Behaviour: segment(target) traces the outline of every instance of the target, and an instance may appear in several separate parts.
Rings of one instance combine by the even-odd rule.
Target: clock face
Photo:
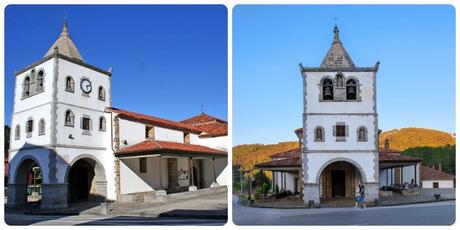
[[[81,82],[81,88],[84,93],[90,93],[92,89],[92,87],[91,82],[87,79],[83,79]]]

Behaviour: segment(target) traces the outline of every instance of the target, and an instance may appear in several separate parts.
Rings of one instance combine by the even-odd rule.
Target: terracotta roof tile
[[[398,161],[407,162],[411,162],[422,161],[422,159],[420,158],[403,155],[400,154],[396,152],[386,151],[379,151],[379,162],[393,162]]]
[[[302,165],[302,161],[301,157],[293,157],[289,158],[280,160],[276,160],[260,163],[255,165],[255,167],[261,168],[268,167],[301,167]]]
[[[228,125],[227,121],[222,120],[204,113],[200,113],[202,114],[180,121],[183,123],[191,125],[199,129],[204,132],[204,133],[199,136],[202,138],[213,137],[224,136],[228,135]]]
[[[201,114],[191,117],[181,121],[183,123],[189,124],[192,125],[200,124],[217,121],[218,122],[227,124],[227,121],[222,120],[218,118],[208,115],[204,113],[201,113]]]
[[[108,112],[112,112],[118,114],[121,118],[138,122],[157,126],[161,127],[166,128],[188,132],[199,134],[202,132],[199,128],[183,123],[169,120],[148,115],[132,112],[120,109],[114,108],[113,107],[107,109]]]
[[[421,179],[424,180],[451,180],[455,179],[455,176],[438,170],[424,166],[421,166]]]
[[[121,155],[125,154],[153,152],[166,151],[177,151],[189,153],[196,153],[207,154],[220,155],[227,156],[227,152],[199,145],[187,144],[173,142],[152,140],[146,140],[141,142],[124,148],[115,153],[117,155]]]
[[[270,156],[272,158],[284,158],[297,157],[301,157],[300,150],[300,148],[295,148],[290,150],[278,153],[275,154]]]

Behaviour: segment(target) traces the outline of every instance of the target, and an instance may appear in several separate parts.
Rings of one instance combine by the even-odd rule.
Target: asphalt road
[[[236,225],[452,225],[455,221],[455,201],[396,206],[378,207],[374,207],[362,209],[352,208],[332,208],[310,209],[283,209],[261,208],[247,207],[237,203],[237,197],[233,196],[233,220]]]
[[[5,214],[5,220],[7,224],[12,225],[214,225],[222,225],[226,223],[226,220],[213,219],[209,219],[169,218],[154,218],[148,217],[126,216],[94,216],[90,215],[70,216],[37,215],[9,214]]]

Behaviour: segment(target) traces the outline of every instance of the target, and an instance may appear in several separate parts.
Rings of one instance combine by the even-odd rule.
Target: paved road
[[[222,225],[226,223],[226,220],[210,219],[211,220],[203,219],[196,219],[162,218],[139,217],[133,216],[98,216],[94,215],[66,216],[35,215],[10,214],[5,214],[5,220],[7,224],[12,225]]]
[[[362,209],[350,208],[332,208],[310,209],[283,209],[261,208],[247,207],[237,203],[237,197],[233,196],[233,220],[235,224],[240,225],[452,225],[455,221],[455,201],[398,206],[376,207]]]

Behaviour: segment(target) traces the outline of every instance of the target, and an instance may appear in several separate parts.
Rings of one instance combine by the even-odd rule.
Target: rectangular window
[[[336,136],[339,137],[344,137],[346,136],[345,129],[345,125],[336,125]]]
[[[145,126],[145,138],[154,139],[154,127],[149,126]]]
[[[82,123],[82,129],[85,130],[90,130],[90,118],[84,117],[83,116]]]
[[[140,173],[147,173],[147,161],[145,157],[141,157],[143,158],[139,158],[139,169]]]
[[[33,120],[28,120],[27,123],[27,130],[25,130],[29,133],[33,131]]]
[[[190,133],[184,133],[184,143],[186,144],[190,144]]]
[[[433,188],[439,188],[439,183],[437,182],[433,182]]]

